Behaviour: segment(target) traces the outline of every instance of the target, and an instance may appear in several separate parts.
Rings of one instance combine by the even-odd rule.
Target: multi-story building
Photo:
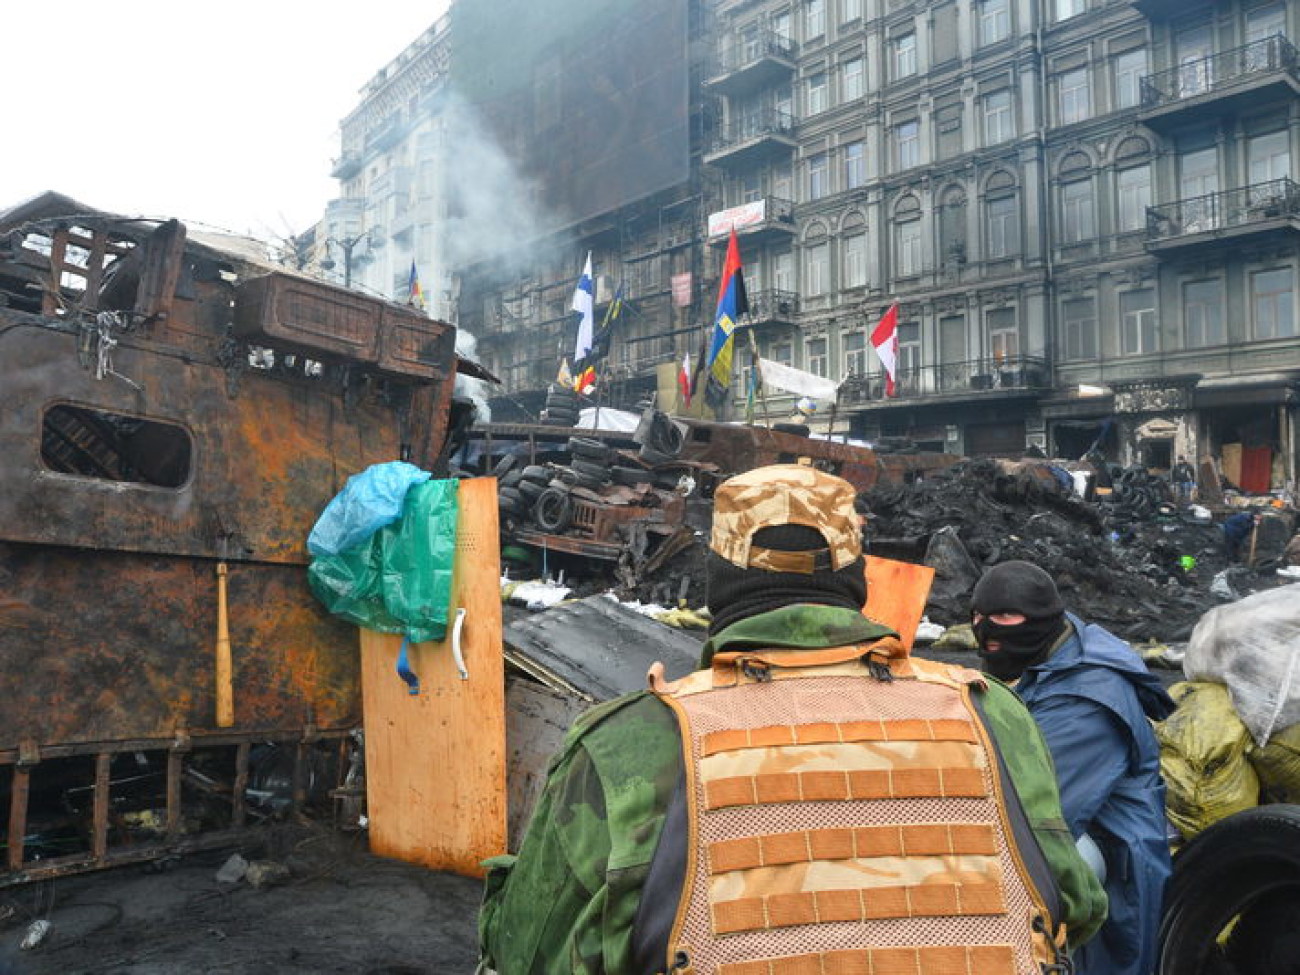
[[[360,104],[341,122],[341,153],[332,166],[332,175],[340,182],[340,195],[329,203],[316,240],[320,267],[330,280],[398,301],[408,301],[412,265],[416,268],[427,311],[441,320],[453,319],[452,267],[443,250],[446,236],[441,232],[446,210],[441,161],[444,154],[444,111],[448,65],[449,18],[444,15],[365,85]]]
[[[1300,258],[1300,193],[1291,172],[1300,147],[1300,61],[1291,40],[1300,30],[1300,3],[1288,0],[1183,3],[1173,0],[689,0],[686,86],[690,167],[673,186],[615,203],[550,237],[522,273],[486,261],[463,269],[459,319],[478,333],[491,365],[519,399],[547,384],[573,335],[569,301],[584,252],[594,251],[601,302],[623,283],[632,312],[611,356],[638,394],[654,388],[708,328],[726,233],[738,231],[752,308],[749,324],[762,356],[843,382],[834,410],[825,403],[815,423],[867,439],[905,435],[923,446],[971,454],[1017,454],[1032,445],[1066,458],[1097,448],[1113,461],[1165,468],[1178,456],[1218,459],[1230,480],[1256,490],[1296,483],[1300,374],[1300,328],[1295,299]],[[869,335],[882,313],[898,303],[899,367],[894,397],[887,397]],[[768,391],[770,413],[782,419],[793,398]]]

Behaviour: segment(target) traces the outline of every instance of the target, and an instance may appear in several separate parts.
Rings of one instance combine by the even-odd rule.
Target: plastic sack
[[[395,461],[373,465],[348,479],[342,491],[329,502],[313,527],[306,543],[312,556],[338,555],[358,546],[380,529],[401,517],[406,496],[410,486],[430,480],[430,473],[406,462]]]
[[[1160,768],[1167,787],[1166,810],[1170,821],[1187,840],[1227,815],[1258,805],[1260,782],[1246,755],[1251,745],[1250,734],[1233,709],[1226,687],[1218,683],[1183,682],[1170,687],[1170,694],[1178,703],[1177,709],[1165,720],[1154,725],[1160,748]]]
[[[1191,681],[1211,681],[1227,685],[1236,712],[1259,745],[1266,745],[1274,730],[1300,723],[1300,653],[1295,652],[1300,643],[1300,583],[1253,594],[1237,602],[1213,608],[1200,618],[1190,637],[1184,661],[1184,675]]]
[[[1300,724],[1294,724],[1275,733],[1265,746],[1253,749],[1249,755],[1249,759],[1259,779],[1262,793],[1267,802],[1300,803]]]
[[[380,632],[405,634],[412,643],[443,639],[446,635],[456,540],[458,481],[452,479],[420,482],[408,490],[400,519],[379,529],[359,545],[342,553],[314,558],[307,572],[311,590],[332,613],[357,625]]]

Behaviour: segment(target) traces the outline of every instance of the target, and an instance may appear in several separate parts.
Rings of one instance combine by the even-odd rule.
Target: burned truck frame
[[[351,475],[376,462],[401,459],[435,470],[442,455],[456,362],[453,329],[418,312],[287,272],[244,252],[238,240],[195,238],[181,223],[131,220],[91,210],[53,193],[0,215],[0,671],[0,795],[4,850],[0,885],[222,843],[260,817],[299,808],[310,793],[338,785],[336,769],[361,718],[356,629],[327,615],[307,589],[305,540],[318,513]]]

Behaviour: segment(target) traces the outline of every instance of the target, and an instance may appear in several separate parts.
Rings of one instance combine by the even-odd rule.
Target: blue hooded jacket
[[[1165,789],[1159,767],[1159,748],[1148,719],[1161,720],[1174,710],[1174,702],[1129,645],[1104,629],[1066,613],[1074,631],[1046,661],[1028,669],[1014,687],[1038,722],[1054,759],[1065,817],[1075,837],[1087,832],[1102,850],[1107,870],[1105,887],[1109,900],[1109,918],[1098,934],[1075,953],[1075,971],[1081,975],[1149,975],[1154,965],[1164,889],[1172,867],[1166,834]]]

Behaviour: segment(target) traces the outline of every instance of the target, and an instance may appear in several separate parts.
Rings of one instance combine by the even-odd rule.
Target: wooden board
[[[863,613],[872,619],[890,626],[898,632],[905,647],[912,648],[917,629],[923,616],[935,571],[933,567],[870,556],[866,556],[867,600]]]
[[[506,852],[507,818],[504,662],[502,650],[496,479],[479,478],[460,481],[458,528],[447,641],[415,645],[408,650],[409,664],[420,680],[420,694],[411,695],[395,669],[402,637],[364,630],[360,633],[367,797],[371,850],[377,854],[470,876],[483,876],[480,860]],[[461,643],[469,679],[461,680],[451,652],[451,623],[459,606],[467,609]]]

